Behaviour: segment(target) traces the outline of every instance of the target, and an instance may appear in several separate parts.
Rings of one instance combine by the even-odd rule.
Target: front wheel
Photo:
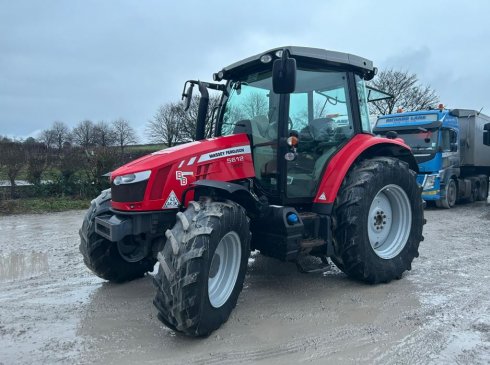
[[[99,235],[95,231],[95,219],[96,217],[110,212],[110,206],[111,194],[110,190],[105,190],[95,199],[91,203],[91,205],[84,218],[82,226],[79,233],[81,239],[79,249],[83,257],[84,262],[88,268],[100,278],[114,282],[124,282],[143,277],[147,272],[152,270],[156,260],[150,256],[141,257],[130,262],[122,258],[120,250],[122,246],[110,241]],[[128,237],[126,239],[130,240],[132,238]]]
[[[416,174],[408,168],[406,163],[397,159],[385,157],[365,160],[353,168],[344,180],[334,205],[334,254],[332,259],[337,266],[349,276],[355,279],[372,283],[386,282],[400,278],[405,270],[410,270],[413,259],[418,256],[419,243],[423,240],[422,231],[424,222],[423,213],[423,202],[420,188],[416,182]]]
[[[436,201],[436,203],[437,207],[442,208],[448,209],[452,208],[455,204],[457,199],[457,188],[455,180],[452,177],[448,182],[445,188],[444,194],[445,196],[439,200]]]
[[[178,213],[175,226],[166,232],[167,242],[164,248],[157,256],[161,266],[154,280],[157,292],[153,302],[158,311],[158,318],[170,328],[191,336],[206,336],[226,322],[236,303],[243,286],[250,250],[250,236],[248,219],[243,208],[232,201],[218,202],[202,201],[198,202],[191,202],[184,213]]]

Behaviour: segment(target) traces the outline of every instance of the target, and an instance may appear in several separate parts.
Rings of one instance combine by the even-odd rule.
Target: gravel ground
[[[351,281],[334,267],[322,274],[299,274],[294,265],[255,255],[251,258],[245,285],[237,306],[226,325],[205,339],[186,338],[164,327],[156,318],[156,311],[152,304],[154,293],[150,276],[122,285],[107,283],[91,274],[86,268],[78,251],[78,231],[85,212],[79,211],[40,215],[23,215],[0,217],[0,364],[79,363],[128,364],[132,363],[167,364],[193,363],[202,364],[261,363],[265,364],[304,363],[312,364],[339,363],[417,364],[424,363],[444,364],[451,363],[490,364],[490,207],[483,202],[470,205],[462,205],[450,210],[426,209],[425,241],[421,245],[419,258],[415,260],[411,271],[400,280],[387,284],[371,286]]]

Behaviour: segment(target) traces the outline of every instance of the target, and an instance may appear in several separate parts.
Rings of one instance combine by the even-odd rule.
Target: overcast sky
[[[142,1],[42,1],[0,0],[0,135],[21,137],[34,136],[58,119],[73,127],[83,119],[111,121],[118,118],[128,119],[142,137],[145,125],[162,103],[179,100],[185,79],[212,80],[212,73],[240,59],[278,46],[289,45],[311,46],[356,54],[373,60],[379,68],[395,68],[417,73],[421,81],[432,86],[447,107],[481,109],[490,116],[490,0],[456,1],[376,1],[323,0],[319,1]]]

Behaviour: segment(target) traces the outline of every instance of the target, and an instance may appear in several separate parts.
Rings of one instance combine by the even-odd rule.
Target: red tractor
[[[189,102],[196,84],[201,94],[195,141],[153,153],[123,166],[111,173],[111,188],[92,201],[80,231],[80,250],[88,267],[101,278],[116,282],[128,281],[146,275],[159,261],[159,271],[154,280],[157,292],[154,301],[160,320],[168,327],[191,336],[207,336],[227,320],[242,289],[251,250],[285,261],[295,261],[302,267],[306,257],[315,256],[325,262],[328,256],[349,277],[370,283],[388,282],[401,277],[418,255],[424,221],[420,188],[416,182],[417,164],[408,146],[401,139],[376,137],[371,133],[367,101],[377,92],[364,86],[377,72],[371,61],[354,55],[305,47],[284,47],[265,52],[235,63],[214,74],[214,83],[188,81],[189,87],[182,96]],[[218,90],[222,94],[214,125],[205,125],[209,99],[208,89]],[[211,129],[215,137],[205,139],[205,130]]]

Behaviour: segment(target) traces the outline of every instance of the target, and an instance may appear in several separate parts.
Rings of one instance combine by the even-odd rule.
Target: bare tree
[[[181,130],[182,126],[180,125],[181,107],[178,103],[168,103],[167,104],[161,105],[153,119],[147,122],[146,133],[149,139],[154,143],[164,143],[167,147],[171,147],[181,141]]]
[[[257,116],[262,115],[267,115],[268,111],[268,100],[260,93],[252,93],[247,96],[246,102],[243,104],[244,112],[250,120]]]
[[[27,175],[27,180],[37,186],[41,185],[41,180],[43,172],[45,171],[49,164],[49,158],[48,147],[41,143],[31,143],[27,144],[24,142],[26,149]]]
[[[68,126],[64,123],[60,121],[55,121],[52,126],[51,129],[53,135],[55,139],[54,143],[59,152],[62,150],[64,144],[71,141],[71,134]]]
[[[124,148],[128,145],[137,143],[137,138],[135,130],[130,126],[129,122],[123,119],[118,119],[112,122],[112,127],[114,132],[115,142],[120,148],[122,155],[124,152]]]
[[[90,188],[85,186],[85,189],[93,189],[92,194],[95,194],[102,189],[106,188],[108,179],[104,175],[114,169],[119,158],[119,154],[117,149],[109,147],[97,147],[86,153],[86,162],[84,170],[87,180],[90,184]]]
[[[48,148],[52,148],[55,144],[56,138],[54,131],[51,129],[45,129],[39,134],[38,139],[41,142]]]
[[[72,133],[73,137],[73,141],[78,145],[84,148],[87,148],[95,144],[95,126],[93,122],[89,120],[86,120],[79,122],[77,126],[73,129]]]
[[[57,165],[58,169],[57,184],[59,188],[59,194],[63,197],[67,195],[72,196],[77,193],[76,188],[77,190],[76,176],[77,172],[86,168],[86,157],[87,151],[79,147],[64,149],[59,159]]]
[[[413,74],[406,71],[397,71],[391,69],[380,72],[369,84],[373,87],[388,93],[394,96],[395,98],[384,100],[370,102],[370,112],[373,114],[389,114],[394,112],[398,108],[403,108],[404,110],[411,111],[426,109],[433,107],[437,104],[439,100],[437,95],[433,89],[427,85],[421,85],[416,74]]]
[[[27,138],[23,141],[24,145],[30,146],[35,145],[39,143],[35,138],[30,136],[30,137]]]
[[[100,121],[94,125],[94,141],[97,146],[106,147],[113,145],[116,141],[116,137],[115,132],[111,125],[103,121]]]
[[[184,141],[191,141],[195,139],[196,127],[199,107],[200,97],[196,96],[191,100],[189,109],[185,112],[184,107],[184,103],[177,104],[180,116],[179,128],[181,132],[180,138]],[[211,137],[215,126],[215,118],[217,117],[215,110],[219,103],[220,99],[215,96],[210,96],[208,109],[206,117],[205,137]]]
[[[15,199],[15,188],[16,186],[15,181],[20,171],[24,166],[26,162],[26,158],[25,149],[23,144],[19,142],[14,141],[12,142],[4,142],[0,143],[0,166],[4,166],[8,178],[10,182],[11,190],[11,199]]]

